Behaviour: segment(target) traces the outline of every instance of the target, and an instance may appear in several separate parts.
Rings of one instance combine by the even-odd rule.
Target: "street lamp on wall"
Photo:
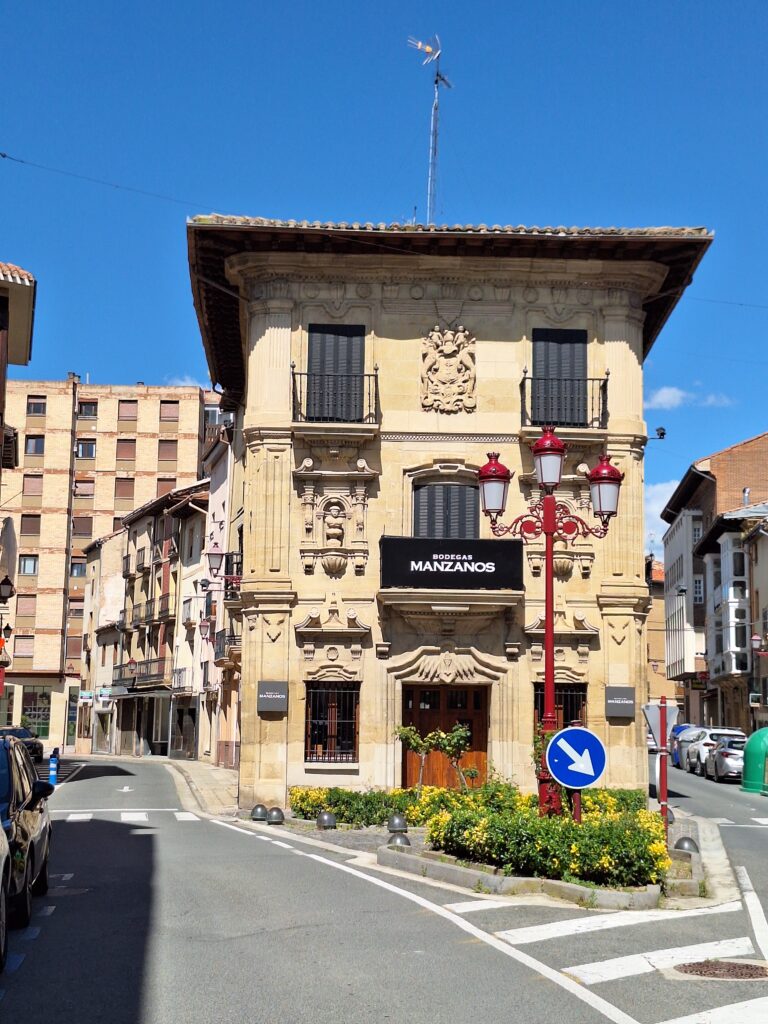
[[[206,619],[202,619],[199,624],[199,631],[200,635],[203,640],[207,639],[209,635],[210,625],[209,621]]]
[[[15,593],[15,589],[13,584],[8,575],[6,575],[0,582],[0,603],[5,604]]]
[[[211,573],[215,577],[217,577],[221,568],[224,557],[224,553],[221,549],[217,541],[214,540],[207,549],[205,553],[207,557]]]
[[[617,513],[619,496],[623,475],[610,461],[610,455],[600,454],[597,466],[585,474],[589,484],[594,515],[599,519],[601,526],[591,526],[571,511],[568,505],[557,501],[554,492],[560,483],[567,447],[550,426],[545,426],[542,435],[531,445],[537,481],[543,496],[530,504],[528,512],[516,518],[508,525],[499,524],[498,519],[505,511],[511,471],[500,462],[498,453],[488,453],[488,463],[479,470],[478,477],[483,511],[489,517],[493,534],[498,537],[509,535],[518,537],[525,542],[536,541],[543,533],[545,540],[544,686],[544,710],[541,722],[541,731],[545,740],[537,773],[539,794],[539,814],[562,813],[559,791],[546,766],[546,737],[557,729],[556,717],[554,655],[554,541],[570,544],[579,537],[605,538],[611,520]]]

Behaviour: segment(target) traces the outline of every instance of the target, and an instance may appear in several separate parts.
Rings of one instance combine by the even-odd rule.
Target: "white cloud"
[[[733,404],[733,400],[727,396],[722,394],[709,394],[699,403],[705,407],[725,407]]]
[[[204,390],[210,390],[210,384],[199,380],[186,373],[185,375],[176,376],[167,378],[165,383],[171,386],[177,386],[198,387]]]
[[[660,515],[674,491],[678,485],[678,479],[654,484],[646,484],[644,497],[645,505],[645,552],[653,554],[658,560],[663,560],[663,547],[662,538],[668,528],[668,524],[661,520]]]
[[[651,393],[645,402],[645,408],[667,410],[676,409],[690,402],[694,397],[692,394],[674,386],[664,386]]]

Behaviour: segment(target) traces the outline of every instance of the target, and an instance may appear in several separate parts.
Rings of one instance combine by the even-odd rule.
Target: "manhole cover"
[[[768,977],[768,967],[753,963],[715,960],[705,960],[676,966],[677,970],[685,974],[708,978],[739,980],[764,979]]]

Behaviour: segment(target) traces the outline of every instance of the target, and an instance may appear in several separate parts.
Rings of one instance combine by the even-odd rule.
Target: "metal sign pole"
[[[668,847],[668,781],[667,777],[668,765],[667,707],[667,701],[666,696],[661,696],[660,703],[660,733],[661,747],[659,773],[659,791],[658,796],[665,829],[665,842]]]

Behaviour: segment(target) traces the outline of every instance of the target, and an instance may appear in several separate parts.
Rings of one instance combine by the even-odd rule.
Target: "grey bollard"
[[[262,804],[256,804],[251,811],[251,820],[255,821],[264,822],[267,820],[268,811],[266,806]]]

